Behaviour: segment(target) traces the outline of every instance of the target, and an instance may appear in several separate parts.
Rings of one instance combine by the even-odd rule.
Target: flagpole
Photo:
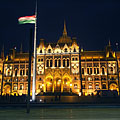
[[[36,86],[35,88],[36,84],[36,58],[37,56],[36,51],[37,53],[36,48],[36,37],[37,23],[37,0],[36,0],[36,4],[35,17],[36,15],[35,19],[35,23],[34,36],[34,49],[33,62],[33,77],[32,90],[32,100],[35,101],[35,92]]]

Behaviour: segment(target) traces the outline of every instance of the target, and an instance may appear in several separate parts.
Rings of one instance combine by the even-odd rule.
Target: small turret
[[[41,48],[44,47],[44,39],[40,39],[40,46]]]
[[[4,60],[4,44],[1,52],[1,59]]]

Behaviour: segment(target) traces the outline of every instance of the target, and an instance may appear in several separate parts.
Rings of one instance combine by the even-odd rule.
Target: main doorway
[[[57,78],[55,84],[56,82],[55,87],[55,92],[61,92],[61,79]]]

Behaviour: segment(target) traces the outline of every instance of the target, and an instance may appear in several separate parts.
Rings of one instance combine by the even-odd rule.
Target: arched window
[[[84,68],[82,68],[82,74],[84,74]]]
[[[52,60],[50,60],[50,67],[52,67]]]
[[[46,67],[49,67],[49,60],[47,60]]]
[[[40,50],[40,53],[42,53],[42,50]]]
[[[22,70],[20,70],[20,74],[22,77]]]
[[[113,72],[113,67],[110,67],[111,72]]]
[[[76,59],[72,58],[72,62],[73,61]]]
[[[99,68],[97,68],[97,74],[99,74]]]
[[[26,75],[28,75],[28,68],[26,71]]]
[[[59,58],[58,63],[58,67],[61,67],[61,60]]]
[[[43,58],[41,58],[41,62],[43,62]]]
[[[65,58],[63,61],[63,67],[65,67]]]
[[[73,52],[76,52],[76,49],[74,48]]]
[[[69,67],[69,59],[67,59],[67,67]]]
[[[78,61],[78,58],[75,58],[76,61]]]
[[[66,49],[65,47],[64,52],[68,52],[67,47]]]
[[[51,53],[51,49],[48,49],[48,53]]]
[[[96,74],[96,68],[94,68],[94,74]]]
[[[89,69],[88,67],[87,70],[87,74],[90,74]]]
[[[55,61],[55,67],[57,67],[57,58]]]
[[[90,74],[92,74],[92,68],[90,68]]]
[[[40,62],[40,59],[38,59],[38,62]]]
[[[102,73],[104,76],[105,73],[104,68],[102,68]]]
[[[15,76],[17,76],[17,70],[15,70]]]
[[[25,70],[23,70],[23,75],[25,75]]]

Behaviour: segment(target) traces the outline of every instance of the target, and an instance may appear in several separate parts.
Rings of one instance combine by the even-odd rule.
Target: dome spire
[[[109,46],[111,46],[111,43],[109,39]]]
[[[64,21],[64,25],[63,36],[67,36],[66,24],[65,19]]]

